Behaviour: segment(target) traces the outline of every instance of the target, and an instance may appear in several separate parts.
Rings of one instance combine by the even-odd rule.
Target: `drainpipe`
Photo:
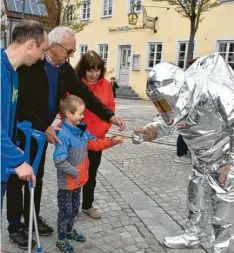
[[[10,24],[9,37],[9,44],[11,44],[12,38],[12,18],[10,18]]]
[[[22,21],[24,19],[25,9],[25,0],[23,0],[22,13]]]

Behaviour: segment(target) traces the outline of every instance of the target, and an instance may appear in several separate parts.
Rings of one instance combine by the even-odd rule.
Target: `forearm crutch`
[[[29,183],[30,191],[30,213],[29,228],[28,247],[28,253],[31,253],[32,245],[32,241],[33,221],[33,217],[34,219],[34,223],[36,236],[37,246],[37,252],[40,253],[42,252],[39,235],[38,228],[37,220],[34,203],[34,188],[32,180],[31,179]],[[36,130],[32,130],[32,138],[33,138],[37,141],[38,147],[38,149],[37,154],[32,166],[34,170],[35,176],[37,173],[38,169],[43,151],[45,143],[46,138],[46,134]]]
[[[31,138],[34,138],[37,142],[38,146],[38,150],[32,166],[34,171],[34,174],[37,175],[37,173],[40,162],[44,147],[46,138],[46,134],[43,133],[36,130],[32,130],[31,127],[31,123],[27,121],[24,121],[17,124],[18,129],[20,129],[24,134],[26,139],[26,143],[24,149],[24,153],[25,159],[27,163],[30,163],[30,154]],[[43,252],[41,250],[39,235],[38,230],[37,219],[34,204],[34,188],[32,180],[29,181],[30,195],[30,211],[29,224],[28,245],[28,253],[31,253],[32,247],[32,242],[33,220],[34,217],[34,223],[36,236],[37,244],[37,252],[39,253]],[[10,174],[15,174],[15,170],[13,169],[9,169],[8,172]]]

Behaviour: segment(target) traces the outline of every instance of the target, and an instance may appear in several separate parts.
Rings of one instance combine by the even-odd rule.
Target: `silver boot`
[[[181,235],[169,237],[165,237],[163,242],[166,247],[174,249],[184,249],[188,248],[189,249],[194,248],[198,248],[201,244],[201,242],[197,236],[198,235],[187,234],[183,234]]]

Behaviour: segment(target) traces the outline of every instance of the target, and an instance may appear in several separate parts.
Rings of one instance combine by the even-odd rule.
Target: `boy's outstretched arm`
[[[109,148],[115,145],[119,144],[123,142],[123,137],[115,136],[114,136],[110,138],[97,139],[95,136],[93,136],[87,131],[89,137],[88,144],[88,148],[89,150],[98,151],[104,150]]]

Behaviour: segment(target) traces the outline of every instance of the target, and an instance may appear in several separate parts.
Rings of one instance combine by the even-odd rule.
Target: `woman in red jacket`
[[[84,54],[79,62],[75,68],[77,74],[88,87],[101,101],[104,104],[113,111],[115,111],[115,102],[113,94],[112,87],[109,81],[104,78],[105,72],[106,71],[104,62],[98,54],[94,51],[89,51]],[[83,185],[83,199],[82,208],[83,212],[87,214],[91,217],[96,219],[101,218],[100,213],[92,206],[94,199],[94,192],[96,184],[96,177],[97,171],[101,161],[102,151],[94,151],[88,150],[88,155],[90,163],[89,170],[89,177],[88,181],[84,187]],[[99,138],[104,138],[111,126],[111,124],[106,122],[102,120],[86,108],[84,115],[84,121],[87,125],[89,132],[93,135]]]

